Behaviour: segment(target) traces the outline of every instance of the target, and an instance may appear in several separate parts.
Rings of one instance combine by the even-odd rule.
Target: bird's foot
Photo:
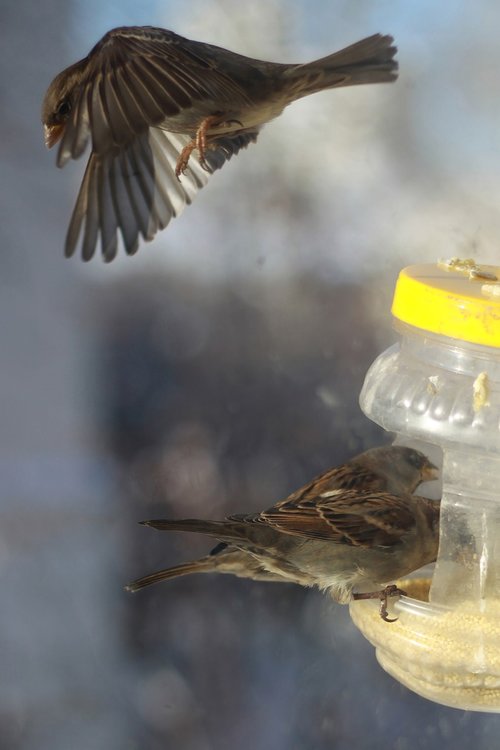
[[[187,168],[192,151],[196,148],[196,140],[191,140],[182,150],[177,161],[175,172],[177,178],[180,179],[180,176],[184,173]]]
[[[380,600],[380,607],[379,612],[382,619],[387,622],[394,622],[399,618],[388,618],[388,600],[390,597],[397,596],[406,595],[406,592],[398,588],[395,584],[392,584],[379,591],[360,593],[353,593],[352,598],[355,600],[378,599]]]
[[[207,141],[207,132],[213,127],[220,125],[225,120],[219,115],[211,115],[203,119],[196,132],[195,136],[182,150],[179,156],[176,166],[175,173],[178,179],[186,171],[189,161],[191,155],[194,150],[198,150],[199,154],[198,160],[203,169],[210,172],[210,168],[205,158],[205,154],[208,146]]]
[[[206,161],[205,156],[207,145],[207,131],[214,126],[220,125],[222,121],[220,115],[212,115],[205,118],[200,125],[196,133],[195,140],[196,147],[199,153],[199,161],[201,165],[205,170],[209,171],[209,167]]]
[[[191,154],[196,149],[199,154],[198,160],[203,169],[210,172],[210,167],[206,160],[205,155],[206,151],[209,146],[207,139],[207,134],[210,129],[221,125],[227,122],[231,123],[235,122],[243,126],[239,121],[231,120],[227,121],[222,114],[215,114],[204,118],[200,124],[193,139],[185,146],[181,152],[176,165],[175,173],[178,179],[184,173],[187,168]]]

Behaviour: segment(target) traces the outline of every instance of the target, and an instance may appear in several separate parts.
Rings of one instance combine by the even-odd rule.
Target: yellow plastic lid
[[[500,348],[500,266],[477,265],[475,261],[454,258],[436,263],[410,266],[401,271],[396,285],[391,314],[398,320],[421,329],[445,336],[479,344]]]

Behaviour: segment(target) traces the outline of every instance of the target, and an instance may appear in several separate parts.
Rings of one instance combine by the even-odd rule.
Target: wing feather
[[[206,183],[211,173],[222,166],[231,156],[256,139],[257,133],[248,133],[220,139],[207,152],[208,171],[202,168],[194,152],[191,156],[187,170],[180,180],[175,176],[175,169],[180,153],[190,140],[188,135],[176,134],[153,127],[125,147],[113,149],[102,155],[92,151],[86,170],[67,233],[65,252],[68,257],[74,254],[82,237],[82,258],[88,261],[94,254],[99,241],[104,260],[110,262],[117,254],[119,234],[121,235],[126,253],[133,254],[137,251],[139,235],[150,241],[159,230],[165,228],[171,219],[179,215]],[[112,119],[112,107],[105,108],[100,101],[99,106],[106,117]]]
[[[63,166],[68,159],[80,156],[91,132],[94,151],[103,155],[111,148],[127,144],[150,127],[157,126],[182,111],[187,112],[198,103],[205,102],[206,114],[213,113],[213,102],[217,102],[217,108],[226,106],[231,110],[249,102],[244,89],[212,64],[208,45],[184,39],[171,32],[149,29],[136,29],[116,29],[105,35],[88,56],[84,75],[73,102],[73,115],[68,119],[58,153],[58,165]]]
[[[402,496],[378,492],[363,492],[337,489],[326,492],[312,499],[284,502],[256,515],[246,516],[245,520],[268,525],[284,533],[307,538],[322,539],[354,546],[372,547],[379,546],[390,547],[399,543],[402,537],[413,529],[416,522],[412,508],[413,496]]]

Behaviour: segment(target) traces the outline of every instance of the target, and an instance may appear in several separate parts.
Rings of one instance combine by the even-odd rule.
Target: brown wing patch
[[[365,492],[385,491],[387,483],[386,479],[378,475],[372,470],[360,463],[351,462],[329,470],[317,476],[301,488],[277,503],[275,507],[291,504],[314,498],[329,490],[341,489],[348,490],[357,490]]]
[[[398,544],[402,536],[413,528],[415,521],[410,505],[412,499],[384,493],[345,491],[327,491],[321,496],[300,502],[283,503],[255,516],[246,518],[253,522],[266,524],[284,533],[309,538],[329,540],[333,542],[365,547],[392,546]]]

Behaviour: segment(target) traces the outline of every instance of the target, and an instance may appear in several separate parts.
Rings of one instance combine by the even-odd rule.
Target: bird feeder
[[[416,693],[444,705],[470,710],[500,712],[500,267],[479,266],[472,260],[453,259],[435,264],[412,266],[401,271],[395,290],[392,311],[399,341],[376,359],[367,374],[359,400],[363,411],[384,429],[398,433],[400,440],[427,445],[433,461],[436,449],[442,450],[442,491],[439,551],[432,578],[418,577],[397,584],[408,593],[394,605],[398,620],[390,624],[380,619],[375,601],[356,601],[350,605],[351,618],[376,649],[377,660],[387,672]]]

